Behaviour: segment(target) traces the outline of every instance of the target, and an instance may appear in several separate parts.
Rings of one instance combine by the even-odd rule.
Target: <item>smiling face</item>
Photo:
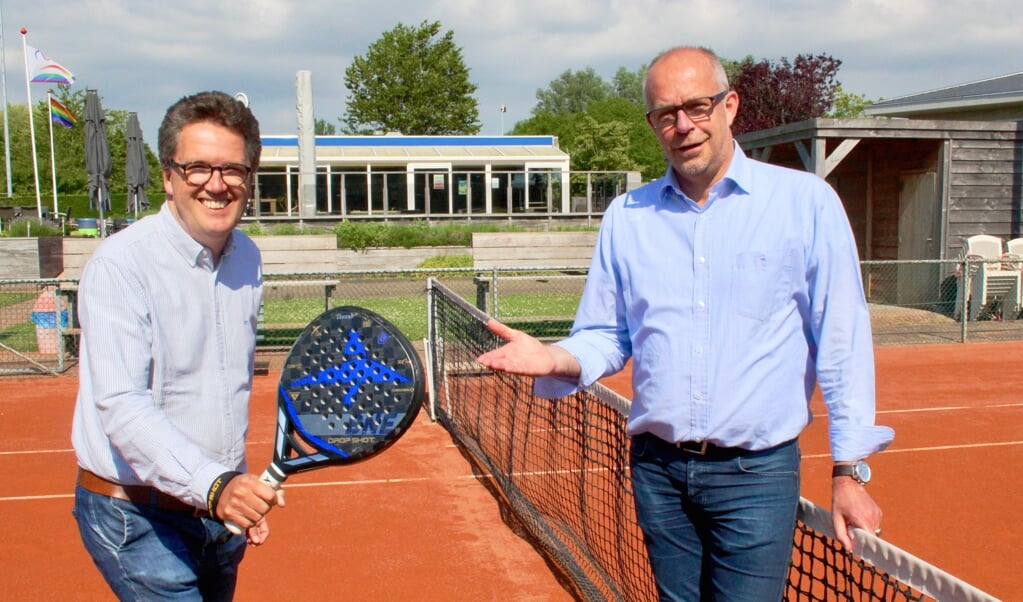
[[[715,104],[706,118],[694,121],[683,111],[677,111],[675,124],[660,128],[656,123],[651,126],[660,143],[665,156],[684,192],[699,204],[705,203],[710,187],[725,175],[734,150],[730,128],[738,108],[739,100],[735,91],[728,91],[720,101]],[[650,67],[647,75],[645,91],[648,110],[683,105],[698,99],[712,97],[727,89],[727,81],[719,70],[712,55],[695,48],[679,48],[659,57]]]
[[[213,170],[209,180],[203,185],[193,185],[186,181],[182,170],[175,165],[163,168],[163,181],[169,207],[177,220],[193,239],[211,250],[218,259],[230,234],[240,221],[246,209],[252,186],[252,176],[247,177],[241,185],[231,186],[225,183],[222,170]],[[185,126],[180,130],[174,162],[180,164],[201,162],[216,166],[228,164],[248,165],[244,139],[242,135],[228,128],[209,122],[196,122]]]

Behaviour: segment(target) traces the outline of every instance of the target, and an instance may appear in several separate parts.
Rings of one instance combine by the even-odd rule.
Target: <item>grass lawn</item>
[[[579,299],[579,294],[510,294],[500,296],[500,318],[513,326],[539,337],[559,337],[568,335]],[[266,327],[261,345],[290,346],[301,332],[305,325],[323,312],[323,300],[316,298],[263,301]],[[392,323],[411,341],[421,340],[427,336],[427,311],[425,296],[401,296],[374,298],[335,298],[334,306],[349,305],[363,307],[380,315]]]

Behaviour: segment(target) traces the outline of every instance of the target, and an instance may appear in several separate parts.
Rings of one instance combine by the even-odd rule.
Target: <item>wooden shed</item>
[[[965,237],[977,234],[989,234],[1007,239],[1021,236],[1023,218],[1023,121],[947,121],[891,119],[813,119],[739,136],[738,141],[748,155],[758,159],[816,173],[830,182],[845,204],[863,260],[955,259],[959,256]]]
[[[961,121],[889,119],[812,119],[736,137],[747,154],[763,161],[817,173],[834,187],[845,205],[863,260],[931,260],[960,258],[965,238],[975,234],[988,234],[1007,239],[1021,236],[1023,220],[1023,121]],[[884,276],[868,281],[868,296],[880,302],[911,303],[957,294],[950,285],[955,267],[952,263],[917,269],[904,265],[896,272],[877,270]]]

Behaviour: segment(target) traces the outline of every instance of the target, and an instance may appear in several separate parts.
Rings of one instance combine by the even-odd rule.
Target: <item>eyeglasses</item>
[[[726,89],[713,96],[702,97],[689,100],[682,104],[650,110],[646,115],[649,124],[656,129],[665,129],[676,125],[679,111],[683,111],[690,120],[696,122],[709,119],[716,105],[730,92]]]
[[[204,162],[198,161],[183,163],[171,161],[169,165],[180,169],[187,183],[194,186],[202,186],[209,182],[214,172],[218,170],[225,185],[235,187],[244,185],[247,181],[251,172],[251,167],[236,163],[228,163],[214,166]]]

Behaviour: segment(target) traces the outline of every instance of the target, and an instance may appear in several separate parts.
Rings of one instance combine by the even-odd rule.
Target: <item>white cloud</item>
[[[399,22],[414,26],[424,21],[440,21],[444,30],[452,30],[476,85],[484,134],[494,134],[529,116],[537,91],[566,70],[591,68],[608,78],[621,66],[634,70],[665,48],[680,44],[708,45],[725,58],[776,59],[804,54],[827,54],[843,61],[838,77],[848,92],[886,98],[1023,70],[1023,15],[1016,0],[696,0],[523,0],[502,3],[483,0],[218,0],[77,0],[8,0],[2,5],[8,101],[21,104],[26,96],[19,27],[29,28],[28,41],[76,74],[76,89],[98,88],[106,107],[139,112],[146,140],[153,144],[164,109],[182,95],[205,89],[247,93],[266,133],[295,132],[295,78],[298,70],[312,70],[316,116],[334,122],[345,110],[343,73],[353,56],[365,54],[369,45]],[[45,95],[45,86],[33,84],[33,100]]]

